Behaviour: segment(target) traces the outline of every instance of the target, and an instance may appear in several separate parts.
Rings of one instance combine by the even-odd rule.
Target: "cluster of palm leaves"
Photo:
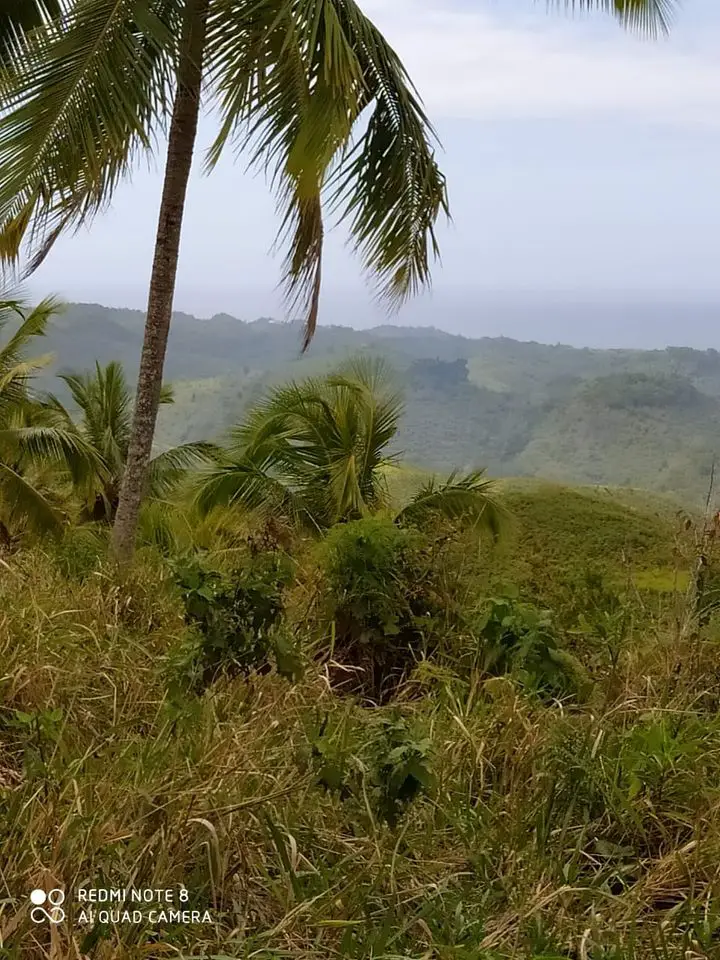
[[[217,463],[200,478],[196,500],[203,513],[221,505],[279,516],[297,527],[322,532],[334,525],[381,512],[391,507],[386,470],[396,463],[399,453],[392,451],[404,405],[393,387],[391,372],[382,360],[361,358],[348,361],[338,372],[276,388],[252,410],[243,424],[234,430],[229,446],[219,455]],[[399,522],[421,525],[435,515],[482,527],[495,535],[499,534],[505,513],[492,494],[492,486],[481,470],[460,477],[453,473],[445,482],[428,481],[396,517]]]
[[[52,359],[47,355],[29,359],[26,355],[28,346],[36,339],[44,335],[50,318],[58,304],[47,299],[29,311],[18,300],[0,300],[0,333],[13,330],[0,350],[0,540],[7,544],[18,531],[27,527],[42,530],[58,528],[63,519],[53,482],[59,474],[78,486],[86,483],[94,472],[103,473],[102,463],[80,432],[59,422],[56,407],[33,393],[32,377]]]
[[[103,367],[97,363],[94,373],[59,375],[67,386],[80,417],[76,420],[54,395],[47,400],[68,433],[78,435],[91,447],[102,467],[87,476],[77,487],[82,502],[81,520],[112,522],[117,508],[122,477],[128,454],[131,428],[132,394],[122,366],[115,361]],[[213,444],[204,442],[189,442],[159,453],[150,460],[146,495],[156,498],[168,496],[183,478],[188,470],[213,458],[216,449]],[[161,392],[161,404],[174,403],[172,386],[164,385]]]
[[[33,389],[33,377],[52,361],[50,354],[31,358],[26,355],[32,343],[45,335],[48,324],[59,304],[47,299],[31,310],[15,299],[0,301],[0,332],[11,331],[0,351],[0,541],[7,545],[26,528],[38,532],[56,532],[75,514],[79,521],[112,521],[116,509],[120,484],[127,456],[132,409],[130,388],[120,364],[97,365],[94,374],[61,375],[75,404],[74,416],[55,395],[43,395]],[[147,493],[153,497],[166,496],[190,467],[209,460],[215,448],[207,443],[188,443],[161,453],[151,460]],[[170,388],[163,388],[162,402],[173,402]]]

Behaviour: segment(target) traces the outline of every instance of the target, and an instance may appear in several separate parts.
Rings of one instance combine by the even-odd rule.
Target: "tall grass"
[[[185,958],[488,960],[511,958],[601,960],[695,960],[720,954],[720,645],[711,625],[703,632],[648,631],[625,645],[612,669],[599,672],[587,704],[538,699],[510,677],[461,679],[449,669],[423,662],[394,704],[372,710],[332,694],[323,666],[311,666],[296,685],[272,673],[218,680],[201,695],[185,694],[173,681],[173,658],[187,637],[181,607],[161,563],[146,555],[122,583],[101,563],[65,562],[39,549],[9,558],[0,568],[0,953],[5,960]],[[191,908],[212,913],[207,924],[78,924],[77,887],[188,888]],[[67,922],[56,926],[31,923],[29,890],[52,886],[67,890]],[[387,799],[401,801],[388,816]]]

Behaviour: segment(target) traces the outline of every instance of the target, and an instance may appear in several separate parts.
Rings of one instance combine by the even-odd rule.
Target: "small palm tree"
[[[68,431],[74,431],[95,451],[100,469],[85,478],[79,488],[83,503],[82,520],[113,522],[117,508],[122,478],[127,458],[131,432],[132,396],[122,365],[114,361],[104,366],[97,364],[94,374],[66,374],[59,376],[66,384],[80,413],[80,419],[77,423],[55,396],[49,401]],[[193,442],[175,447],[157,455],[150,461],[147,479],[149,495],[156,497],[166,496],[183,477],[187,470],[211,459],[216,448],[211,443]],[[174,402],[171,387],[163,386],[160,402],[167,405]]]
[[[385,449],[395,434],[402,404],[390,387],[384,365],[378,361],[355,361],[333,376],[309,379],[277,388],[251,411],[246,421],[232,432],[230,445],[217,466],[203,477],[196,500],[203,513],[218,505],[240,505],[247,509],[280,513],[301,525],[319,529],[378,510],[387,502],[387,489],[381,468],[392,460]]]
[[[33,340],[44,335],[50,318],[59,306],[53,299],[46,299],[31,310],[16,300],[0,300],[0,333],[10,326],[17,326],[0,350],[0,540],[6,545],[11,538],[11,531],[28,527],[41,532],[58,530],[64,518],[52,490],[57,493],[60,477],[69,476],[77,484],[85,483],[89,476],[102,469],[102,465],[84,439],[58,422],[54,409],[32,393],[31,384],[32,376],[51,361],[50,355],[27,359],[25,350]]]
[[[385,469],[398,459],[388,449],[396,435],[403,407],[400,397],[392,388],[388,368],[381,360],[354,359],[336,373],[277,388],[251,412],[245,423],[236,429],[218,464],[200,479],[196,502],[203,514],[218,506],[237,506],[247,510],[280,515],[305,528],[322,531],[335,524],[374,514],[390,507]],[[498,533],[503,511],[492,498],[490,482],[479,471],[466,477],[451,476],[445,483],[430,482],[397,516],[398,523],[425,523],[434,512],[446,517],[481,523],[488,529]]]

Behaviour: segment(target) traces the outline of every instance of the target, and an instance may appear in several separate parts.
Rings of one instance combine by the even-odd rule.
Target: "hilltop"
[[[263,317],[248,323],[224,314],[203,320],[179,312],[174,318],[167,361],[167,379],[175,383],[176,405],[162,412],[157,442],[163,446],[188,440],[219,437],[271,383],[322,371],[355,353],[384,355],[394,367],[407,404],[397,445],[407,461],[432,470],[485,465],[492,475],[542,477],[566,483],[626,485],[645,488],[696,503],[706,494],[714,457],[720,444],[720,353],[677,347],[651,351],[586,349],[499,338],[470,339],[431,328],[402,328],[388,325],[365,331],[330,325],[321,327],[307,354],[301,355],[298,327]],[[121,360],[132,377],[136,372],[142,337],[143,313],[91,304],[72,304],[55,323],[49,339],[58,359],[53,370],[80,370],[111,359]]]

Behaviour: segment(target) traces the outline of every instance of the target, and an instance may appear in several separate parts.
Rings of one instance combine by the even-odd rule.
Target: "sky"
[[[574,13],[526,0],[359,0],[405,61],[443,145],[438,158],[447,177],[453,222],[439,227],[442,261],[433,269],[433,288],[389,319],[398,324],[430,324],[458,333],[607,346],[664,346],[667,342],[720,347],[720,6],[715,0],[686,0],[677,11],[669,37],[651,40],[628,34],[610,16]],[[203,174],[199,150],[190,186],[175,307],[204,318],[223,311],[245,319],[284,315],[278,286],[283,256],[272,250],[278,223],[267,181],[227,155],[209,178]],[[145,166],[117,190],[112,206],[88,229],[63,238],[31,281],[32,293],[54,292],[68,299],[141,308],[145,306],[161,183],[162,157],[149,169]],[[326,245],[321,322],[365,327],[388,321],[347,247],[345,234],[341,226],[331,232]],[[573,311],[552,309],[558,303],[578,303],[607,304],[612,323],[575,321]],[[632,303],[678,304],[678,319],[653,320],[652,310],[625,310]],[[213,139],[213,119],[203,116],[199,135],[203,148]]]

